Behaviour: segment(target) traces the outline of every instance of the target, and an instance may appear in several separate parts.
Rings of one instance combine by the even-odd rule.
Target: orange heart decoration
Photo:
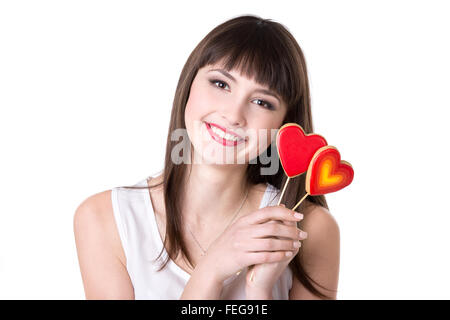
[[[350,163],[345,161],[341,161],[341,157],[339,151],[334,146],[324,146],[317,150],[312,159],[309,165],[306,177],[306,190],[309,195],[320,195],[337,191],[349,185],[353,181],[354,172]]]

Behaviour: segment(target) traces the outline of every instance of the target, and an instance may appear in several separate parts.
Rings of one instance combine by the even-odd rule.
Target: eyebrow
[[[275,98],[281,103],[280,99],[277,94],[276,94],[272,91],[260,88],[256,89],[255,88],[255,92],[263,93],[274,97]],[[229,73],[225,70],[221,69],[211,69],[207,72],[217,71],[221,73],[228,78],[234,82],[237,82],[237,80]]]

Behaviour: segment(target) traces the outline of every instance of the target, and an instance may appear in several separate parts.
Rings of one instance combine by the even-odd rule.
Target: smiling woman
[[[296,40],[281,23],[246,14],[224,22],[207,34],[189,56],[182,70],[175,93],[167,138],[164,168],[159,176],[153,175],[132,186],[118,187],[87,199],[79,208],[75,216],[75,231],[80,264],[87,297],[102,297],[148,299],[290,299],[335,298],[339,268],[339,228],[330,213],[324,196],[310,196],[297,209],[301,214],[295,216],[290,209],[305,192],[305,176],[291,180],[283,198],[286,207],[275,205],[286,179],[282,169],[267,175],[263,170],[272,164],[261,161],[260,155],[268,153],[279,166],[279,160],[273,152],[274,134],[260,134],[276,131],[285,123],[297,123],[308,133],[313,133],[308,80],[304,56]],[[182,141],[187,146],[189,163],[174,163],[172,155],[179,142],[172,139],[173,132],[181,129],[187,132],[188,139]],[[218,161],[220,152],[237,156],[224,164]],[[298,227],[301,218],[310,239],[298,250],[307,234]],[[167,258],[156,269],[153,265],[165,253]]]
[[[264,152],[270,144],[273,138],[269,131],[279,128],[286,113],[287,107],[282,98],[277,98],[277,94],[266,85],[259,84],[252,78],[240,74],[239,70],[234,69],[229,71],[225,70],[224,58],[216,62],[205,66],[199,69],[192,83],[185,111],[185,119],[186,129],[195,153],[194,162],[206,161],[214,163],[222,162],[228,164],[249,162],[253,155],[258,155]],[[212,144],[210,137],[221,145]],[[222,151],[221,146],[237,148],[226,148]]]

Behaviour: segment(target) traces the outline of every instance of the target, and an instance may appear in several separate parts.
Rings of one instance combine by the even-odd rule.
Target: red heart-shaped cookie
[[[287,123],[282,126],[277,133],[276,145],[281,164],[287,176],[291,178],[295,177],[307,171],[309,164],[315,153],[320,148],[327,145],[325,138],[317,134],[305,134],[303,128],[299,125],[295,123]]]
[[[337,191],[349,185],[353,181],[354,172],[351,164],[345,161],[341,161],[341,157],[339,151],[334,146],[326,146],[317,150],[308,168],[308,171],[306,177],[306,192],[311,195],[320,195]]]

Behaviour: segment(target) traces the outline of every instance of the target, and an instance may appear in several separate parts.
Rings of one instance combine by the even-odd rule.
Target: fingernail
[[[291,257],[293,253],[292,252],[292,251],[288,251],[284,254],[289,257],[290,255]]]
[[[307,238],[307,233],[302,231],[300,231],[300,234],[299,234],[301,238]]]
[[[296,214],[295,212],[294,217],[298,219],[303,219],[303,214],[297,213]]]
[[[294,248],[299,248],[301,245],[302,244],[298,241],[294,241],[293,244]]]

